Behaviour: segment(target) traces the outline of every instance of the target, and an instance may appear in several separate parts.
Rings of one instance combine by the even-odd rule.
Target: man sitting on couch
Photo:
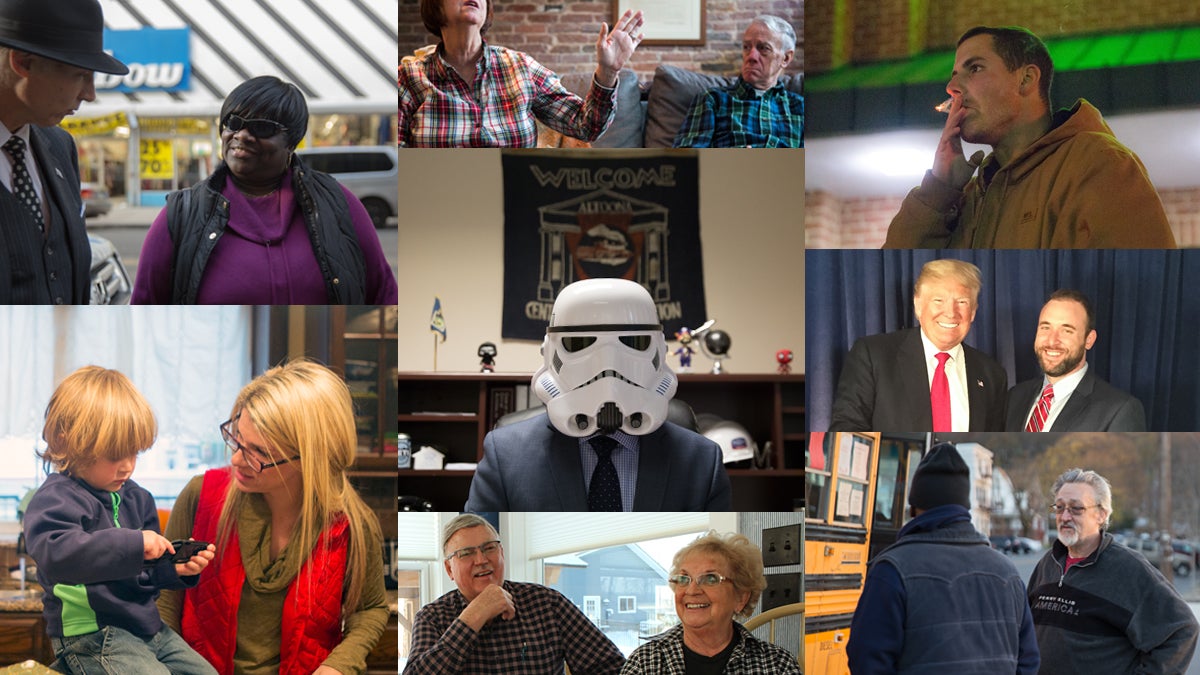
[[[743,60],[740,77],[734,85],[710,90],[697,96],[674,141],[674,147],[803,147],[803,127],[804,101],[801,95],[785,88],[779,77],[792,61],[795,52],[796,34],[792,26],[778,16],[762,15],[755,18],[744,34],[742,45]]]

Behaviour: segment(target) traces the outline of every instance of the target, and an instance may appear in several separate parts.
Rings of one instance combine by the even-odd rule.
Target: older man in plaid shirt
[[[742,46],[743,60],[740,77],[734,85],[710,90],[697,96],[674,142],[674,147],[803,147],[804,98],[799,94],[787,89],[780,79],[783,72],[792,61],[795,51],[796,35],[792,26],[782,19],[771,15],[762,15],[755,18],[744,34]]]
[[[535,584],[504,581],[504,554],[498,533],[486,520],[471,513],[455,517],[444,529],[443,544],[446,571],[459,588],[420,609],[415,618],[409,660],[403,675],[543,675],[562,672],[564,661],[576,674],[617,675],[626,660],[619,650],[572,602],[555,590]]]

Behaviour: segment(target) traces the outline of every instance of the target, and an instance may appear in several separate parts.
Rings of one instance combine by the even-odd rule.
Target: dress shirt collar
[[[1057,382],[1053,384],[1054,398],[1055,403],[1066,400],[1078,386],[1088,369],[1088,365],[1085,359],[1082,367],[1078,370],[1062,378]],[[1050,384],[1049,380],[1044,374],[1042,382],[1042,388],[1038,393],[1039,397],[1047,384]]]
[[[918,326],[918,331],[921,338],[927,363],[935,359],[936,355],[942,351],[945,351],[951,355],[951,361],[954,363],[962,363],[964,351],[961,342],[948,350],[940,350],[929,340],[922,329]]]

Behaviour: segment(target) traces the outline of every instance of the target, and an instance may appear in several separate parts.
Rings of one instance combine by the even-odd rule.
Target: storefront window
[[[362,114],[326,114],[310,116],[308,144],[315,147],[353,145],[395,145],[395,137],[396,115]]]

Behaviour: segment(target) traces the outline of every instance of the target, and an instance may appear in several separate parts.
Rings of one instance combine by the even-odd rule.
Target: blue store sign
[[[143,91],[185,91],[190,89],[190,28],[168,29],[142,28],[131,30],[104,30],[104,43],[106,50],[129,67],[130,72],[124,76],[101,73],[95,73],[95,85],[97,90],[126,92]]]

